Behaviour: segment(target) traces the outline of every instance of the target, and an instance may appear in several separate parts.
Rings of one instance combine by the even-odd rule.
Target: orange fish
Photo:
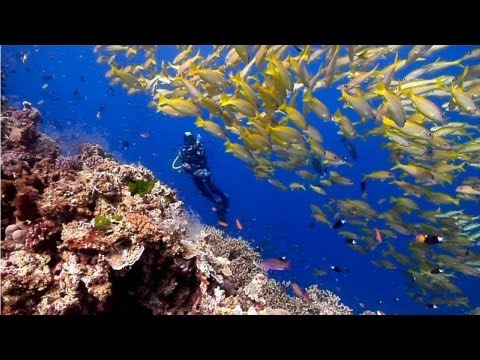
[[[375,232],[375,237],[378,243],[382,243],[382,236],[380,232],[377,228],[374,228]]]
[[[311,304],[311,300],[309,299],[308,295],[304,293],[298,284],[294,283],[292,283],[291,286],[296,296],[298,297],[308,304]]]
[[[236,225],[238,229],[238,230],[242,231],[243,229],[243,227],[239,220],[240,219],[236,219]]]
[[[219,224],[224,227],[228,227],[228,223],[224,221],[218,221]]]
[[[426,238],[425,235],[421,234],[417,234],[419,235],[416,235],[415,240],[420,243],[425,243]]]

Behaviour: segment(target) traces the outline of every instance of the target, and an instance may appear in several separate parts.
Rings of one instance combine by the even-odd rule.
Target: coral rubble
[[[352,314],[351,309],[339,303],[338,296],[313,286],[308,289],[309,303],[287,295],[281,285],[269,277],[261,266],[259,256],[245,241],[228,237],[221,231],[202,224],[193,216],[186,213],[174,190],[154,179],[152,172],[146,168],[118,163],[98,145],[84,144],[78,156],[66,157],[60,155],[58,145],[38,130],[41,113],[25,101],[23,110],[11,108],[2,100],[1,136],[2,142],[1,168],[2,234],[0,267],[2,314],[95,314],[103,312],[114,312],[156,314]]]

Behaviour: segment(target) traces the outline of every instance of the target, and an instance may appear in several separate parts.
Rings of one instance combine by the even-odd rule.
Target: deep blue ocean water
[[[111,87],[105,74],[108,69],[107,64],[97,64],[93,46],[1,46],[1,59],[7,76],[6,87],[2,88],[2,94],[8,96],[13,104],[20,105],[23,100],[28,100],[43,113],[42,127],[50,136],[61,139],[62,149],[66,154],[75,154],[78,144],[85,141],[99,143],[124,163],[139,163],[152,170],[157,178],[175,188],[188,209],[197,214],[204,223],[218,226],[212,204],[200,194],[188,176],[172,169],[171,165],[182,142],[184,130],[200,133],[206,146],[215,183],[230,196],[229,227],[224,231],[233,236],[240,236],[259,247],[263,258],[286,256],[293,263],[290,271],[271,273],[275,279],[294,281],[304,288],[314,283],[337,294],[358,314],[365,309],[380,310],[390,314],[460,314],[468,312],[467,308],[442,306],[433,310],[409,298],[405,293],[410,281],[400,270],[385,270],[369,262],[379,256],[374,252],[366,256],[353,251],[335,231],[322,224],[312,222],[310,204],[321,205],[333,198],[360,198],[361,174],[392,167],[388,151],[380,148],[382,137],[368,137],[366,142],[361,139],[352,140],[360,157],[351,169],[344,166],[336,169],[340,174],[351,178],[357,183],[350,187],[336,185],[328,190],[328,198],[309,191],[281,191],[264,180],[258,180],[242,161],[225,152],[223,141],[194,126],[195,117],[170,118],[146,106],[150,98],[143,94],[130,96],[118,85]],[[320,121],[311,114],[308,118],[323,133],[325,147],[343,156],[349,156],[334,125]],[[375,204],[378,199],[392,195],[401,197],[401,192],[386,182],[368,181],[367,186],[368,200]],[[480,279],[459,276],[458,284],[470,299],[471,309],[480,306]],[[319,91],[319,95],[333,114],[338,107],[352,119],[358,118],[354,111],[343,109],[336,83],[331,89]],[[454,46],[432,55],[432,61],[439,57],[443,60],[455,60],[464,55],[473,46]],[[160,49],[157,58],[172,60],[177,53],[174,47],[168,46]],[[288,185],[299,178],[285,171],[280,171],[278,178]],[[474,203],[462,201],[460,207],[470,214],[480,214]],[[479,169],[469,167],[461,177],[480,176]],[[439,208],[429,203],[414,199],[425,210]],[[334,265],[348,270],[341,273],[334,272],[329,268]],[[456,179],[448,191],[452,195],[460,180]],[[315,276],[314,268],[326,271],[324,276]],[[235,225],[235,219],[239,219],[244,228],[241,232]],[[460,68],[446,70],[449,74],[462,72]],[[411,47],[401,50],[400,57],[405,57]],[[453,210],[452,206],[440,206],[444,211]],[[141,137],[141,133],[150,133],[148,138]],[[404,242],[413,240],[403,235]],[[447,191],[438,186],[435,191]],[[351,230],[347,223],[342,229]],[[405,73],[419,65],[405,69]],[[390,64],[393,58],[389,57],[386,64]],[[379,212],[383,207],[374,205]],[[101,109],[101,119],[96,117]]]

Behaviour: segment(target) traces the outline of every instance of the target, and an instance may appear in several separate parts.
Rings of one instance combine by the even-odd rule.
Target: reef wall
[[[2,97],[1,122],[1,314],[87,314],[110,313],[159,314],[352,314],[352,310],[341,304],[338,296],[314,286],[308,288],[304,299],[288,296],[283,285],[270,278],[261,265],[259,255],[244,240],[228,237],[222,231],[202,224],[194,217],[186,213],[174,190],[154,178],[152,172],[143,167],[121,164],[96,144],[84,144],[78,156],[67,157],[60,155],[58,144],[38,130],[41,113],[25,101],[21,110],[10,107]]]

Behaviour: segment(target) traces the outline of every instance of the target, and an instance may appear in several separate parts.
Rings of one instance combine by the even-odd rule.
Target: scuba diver
[[[200,135],[194,137],[191,132],[184,132],[184,145],[180,148],[179,152],[172,165],[172,168],[190,174],[195,184],[202,194],[215,204],[218,221],[226,224],[226,219],[225,215],[228,210],[228,197],[214,184],[210,170],[208,165],[204,146],[202,142],[200,142]],[[175,164],[179,158],[181,161],[181,166],[176,166]]]

